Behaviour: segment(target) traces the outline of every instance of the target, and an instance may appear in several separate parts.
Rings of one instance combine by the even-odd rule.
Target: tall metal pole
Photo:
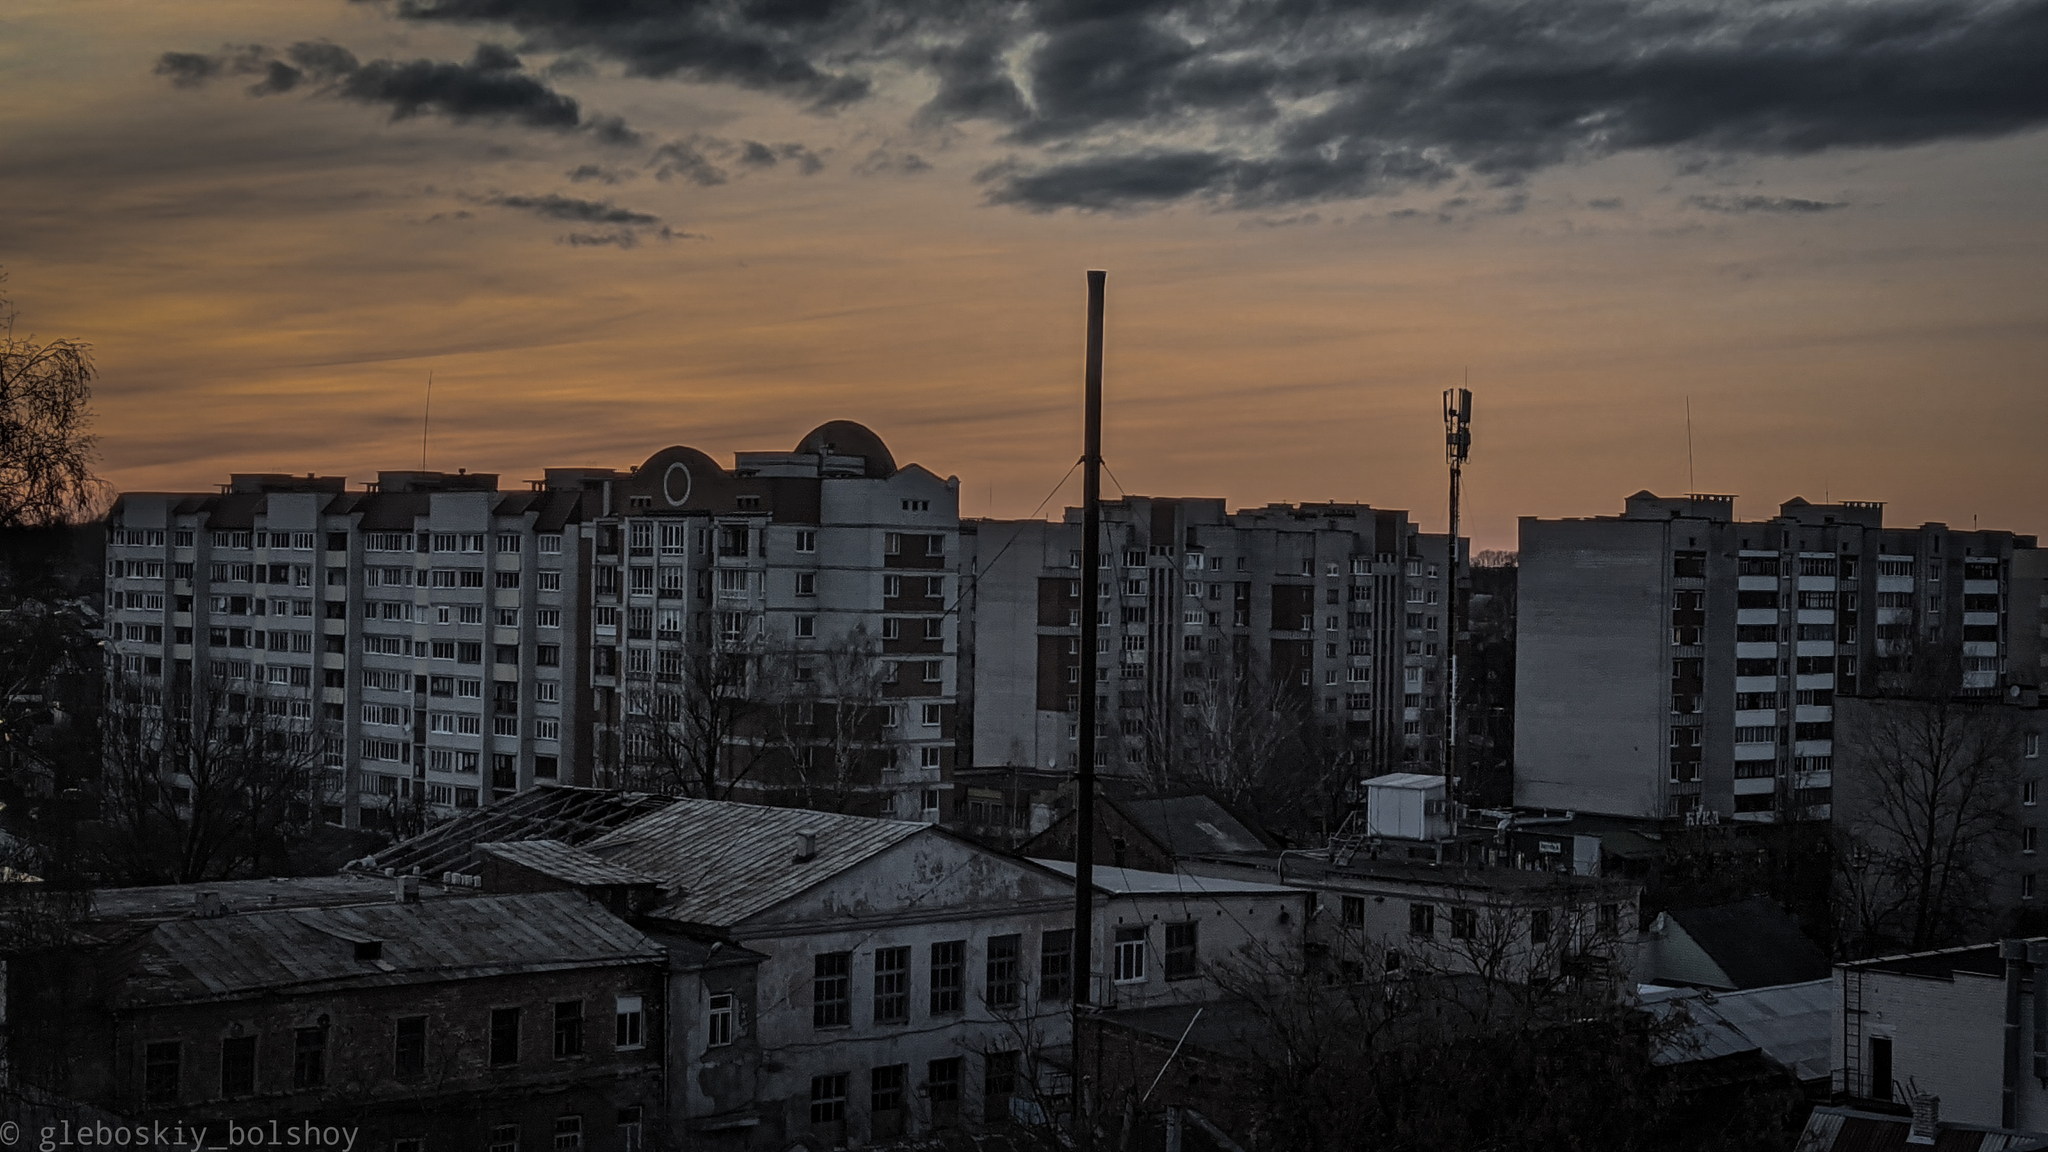
[[[1460,567],[1460,506],[1462,465],[1469,456],[1470,440],[1471,392],[1462,387],[1446,390],[1443,395],[1449,477],[1449,525],[1445,579],[1449,650],[1449,676],[1446,688],[1446,723],[1444,737],[1444,772],[1447,804],[1452,807],[1447,815],[1455,821],[1458,786],[1458,695],[1461,647],[1464,633],[1458,579]]]
[[[1075,781],[1076,803],[1075,899],[1073,937],[1073,1137],[1079,1148],[1092,1148],[1092,1134],[1088,1126],[1081,1061],[1081,1022],[1093,999],[1092,964],[1095,756],[1097,713],[1097,665],[1100,564],[1099,482],[1100,478],[1103,323],[1106,271],[1087,271],[1088,298],[1085,394],[1082,579],[1077,760]]]

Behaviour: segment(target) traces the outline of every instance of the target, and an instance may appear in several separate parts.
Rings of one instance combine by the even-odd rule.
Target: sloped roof
[[[134,954],[120,999],[128,1003],[161,1003],[268,992],[312,991],[338,985],[388,985],[656,961],[664,956],[658,945],[576,892],[552,892],[331,908],[264,911],[160,923]],[[374,959],[357,959],[357,942],[379,942],[381,954]]]
[[[673,802],[674,798],[655,794],[575,787],[541,787],[484,808],[466,812],[415,837],[390,846],[350,866],[350,870],[437,877],[446,872],[468,870],[476,861],[477,847],[480,843],[547,839],[577,847]]]
[[[669,897],[652,915],[680,922],[722,927],[735,925],[918,834],[941,835],[925,824],[722,801],[679,799],[586,845],[589,851],[608,862],[652,876]],[[808,861],[795,859],[799,832],[814,833],[815,852]]]
[[[1112,894],[1184,894],[1194,896],[1239,895],[1306,896],[1305,890],[1299,887],[1180,873],[1164,873],[1098,865],[1092,869],[1093,886],[1100,891]],[[1071,881],[1078,867],[1071,861],[1034,859],[1032,863],[1057,872]]]
[[[1175,797],[1151,797],[1111,800],[1133,824],[1140,828],[1162,848],[1175,856],[1265,851],[1272,846],[1210,796],[1195,794]]]
[[[617,866],[587,852],[557,840],[532,840],[478,844],[478,851],[577,886],[633,885],[654,883],[652,878],[639,872]]]
[[[1708,907],[1670,910],[1666,913],[1712,959],[1739,989],[1798,983],[1823,978],[1832,970],[1825,956],[1800,930],[1795,920],[1772,901],[1761,897],[1733,903]]]
[[[1683,1043],[1670,1045],[1656,1057],[1658,1063],[1667,1064],[1709,1059],[1756,1050],[1775,1063],[1792,1071],[1802,1081],[1822,1080],[1830,1076],[1830,1049],[1835,1001],[1832,977],[1794,984],[1715,994],[1694,989],[1665,990],[1643,996],[1644,1004],[1659,1015],[1683,1009],[1694,1023]]]
[[[298,877],[97,889],[92,894],[91,920],[142,922],[191,917],[200,892],[215,892],[227,913],[297,908],[329,907],[390,901],[396,897],[395,881],[386,877],[355,874],[332,876]],[[437,900],[443,890],[422,885],[422,897]]]

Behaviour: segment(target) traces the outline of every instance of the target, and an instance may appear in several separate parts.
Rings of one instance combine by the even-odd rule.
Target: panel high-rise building
[[[1078,734],[1080,614],[1093,591],[1100,621],[1097,695],[1104,739],[1097,743],[1098,768],[1113,775],[1160,781],[1202,770],[1195,762],[1228,746],[1228,734],[1254,710],[1292,716],[1325,739],[1320,749],[1359,777],[1397,769],[1440,770],[1444,697],[1450,640],[1446,540],[1419,532],[1405,513],[1355,504],[1278,505],[1228,512],[1221,499],[1129,497],[1102,505],[1101,571],[1082,573],[1081,511],[1070,508],[1061,522],[980,520],[966,522],[973,768],[990,779],[1027,770],[1056,776],[1074,769]]]
[[[239,474],[215,494],[126,493],[110,515],[108,664],[117,694],[148,713],[204,684],[239,715],[273,708],[291,739],[314,742],[319,815],[347,826],[386,827],[402,805],[438,812],[480,806],[538,784],[633,786],[937,820],[957,746],[959,555],[956,480],[895,462],[883,442],[860,424],[828,422],[789,452],[740,452],[729,470],[693,448],[665,448],[636,469],[553,468],[523,491],[499,491],[496,475],[392,471],[354,492],[338,477]],[[715,746],[712,762],[690,752]]]
[[[1520,521],[1514,795],[1516,805],[1661,819],[1701,812],[1742,821],[1825,818],[1830,814],[1837,696],[1872,691],[1889,664],[1924,646],[1960,644],[1963,689],[1992,696],[2002,690],[2013,552],[2034,548],[2034,538],[2001,531],[1958,531],[1936,522],[1913,528],[1884,526],[1881,503],[1814,504],[1794,498],[1767,521],[1737,521],[1732,496],[1660,497],[1642,491],[1628,498],[1621,516]]]

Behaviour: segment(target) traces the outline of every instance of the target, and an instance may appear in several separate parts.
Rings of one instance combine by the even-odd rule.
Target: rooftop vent
[[[796,851],[794,859],[798,862],[808,862],[816,857],[817,832],[809,830],[803,830],[796,833]]]
[[[397,900],[401,903],[417,903],[421,900],[419,878],[416,874],[398,877],[397,890]]]
[[[1907,1144],[1932,1146],[1936,1143],[1939,1121],[1939,1096],[1920,1093],[1916,1090],[1910,1095],[1911,1119]]]
[[[376,961],[382,959],[382,941],[372,940],[354,942],[354,949],[355,958],[359,961]]]
[[[224,907],[221,894],[214,890],[200,890],[195,895],[194,914],[200,918],[214,918],[224,914]]]

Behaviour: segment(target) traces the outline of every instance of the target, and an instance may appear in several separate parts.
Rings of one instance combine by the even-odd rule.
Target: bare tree
[[[629,687],[625,690],[624,744],[613,772],[617,786],[705,799],[727,799],[762,764],[767,748],[762,736],[768,719],[766,706],[759,693],[763,652],[757,640],[718,640],[690,649],[660,650],[657,667],[645,673],[629,673]]]
[[[96,456],[96,437],[89,434],[91,385],[95,372],[88,344],[62,339],[38,344],[34,336],[19,337],[15,332],[16,315],[7,299],[0,296],[0,528],[58,524],[73,519],[90,519],[100,511],[105,489],[90,468]]]
[[[1838,903],[1842,935],[1855,951],[1901,946],[1918,951],[1962,940],[1984,921],[2000,855],[2011,848],[2022,726],[2018,717],[1993,699],[1963,694],[1959,652],[1924,649],[1895,656],[1892,671],[1880,682],[1882,697],[1838,701],[1838,742],[1833,781]]]
[[[167,691],[155,680],[117,679],[111,684],[102,735],[104,755],[103,814],[108,834],[102,849],[110,865],[136,883],[195,882],[274,870],[312,830],[324,804],[337,801],[320,763],[325,747],[308,699],[266,693],[263,688],[214,677],[181,690]]]
[[[881,646],[861,627],[825,648],[780,654],[766,663],[767,677],[780,697],[765,704],[770,738],[789,763],[788,798],[803,807],[829,811],[879,814],[890,807],[890,791],[881,774],[898,753],[888,727],[887,666],[880,656]]]

